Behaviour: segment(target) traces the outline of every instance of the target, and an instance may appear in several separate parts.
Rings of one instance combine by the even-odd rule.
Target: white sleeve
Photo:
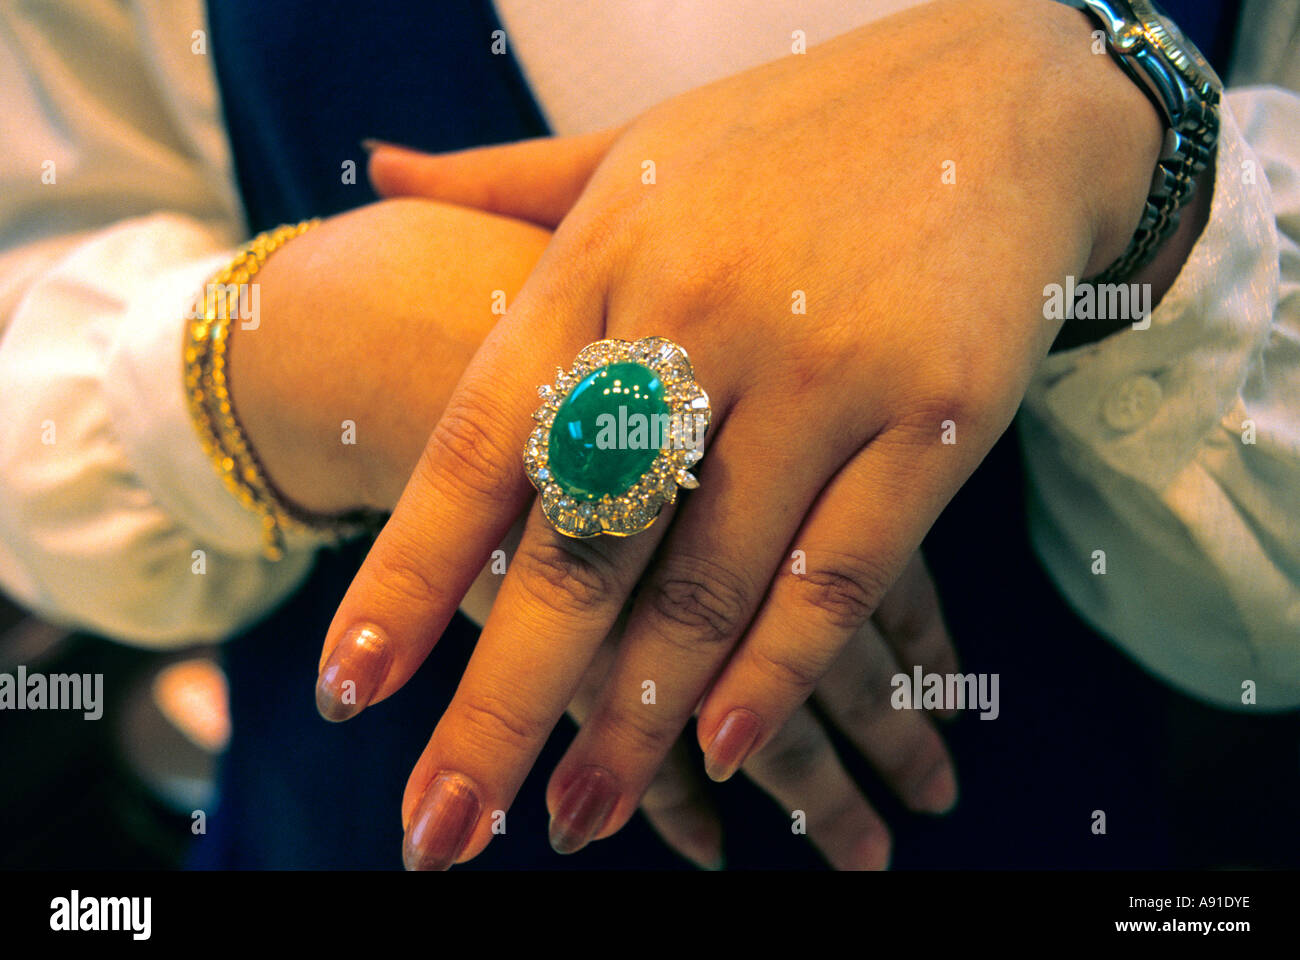
[[[1150,669],[1191,694],[1238,709],[1284,709],[1300,702],[1300,96],[1276,88],[1249,88],[1226,95],[1210,218],[1186,264],[1143,329],[1127,328],[1097,343],[1049,356],[1033,381],[1019,418],[1030,489],[1031,540],[1055,582],[1082,616]]]
[[[206,28],[200,3],[89,1],[67,10],[0,6],[0,141],[0,315],[0,588],[47,618],[132,643],[165,646],[222,638],[259,617],[294,588],[311,566],[314,542],[302,539],[278,565],[261,560],[259,523],[229,494],[201,449],[185,405],[181,356],[184,318],[206,278],[228,260],[243,229],[210,64],[190,49],[191,31]]]

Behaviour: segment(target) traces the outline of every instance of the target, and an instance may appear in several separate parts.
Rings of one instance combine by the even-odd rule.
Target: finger
[[[834,472],[836,461],[847,455],[836,436],[795,451],[792,445],[765,440],[790,433],[776,428],[770,411],[761,416],[733,409],[710,448],[701,485],[681,507],[655,563],[643,581],[601,700],[554,772],[548,794],[554,834],[569,849],[615,832],[635,810],[637,802],[761,601],[774,564],[825,477]],[[589,769],[600,769],[617,798],[604,824],[579,818],[573,813],[574,778]],[[771,505],[755,512],[753,504]]]
[[[943,487],[952,473],[973,468],[973,464],[944,462],[936,444],[926,446],[913,432],[895,429],[882,434],[840,470],[819,498],[786,551],[794,559],[781,563],[762,608],[700,709],[698,731],[710,775],[724,779],[806,699],[849,641],[878,607],[950,493]],[[745,724],[727,723],[728,717],[745,717]]]
[[[456,804],[494,804],[500,810],[509,804],[559,716],[567,706],[598,645],[606,638],[672,517],[669,509],[651,529],[629,538],[605,537],[577,541],[555,531],[538,506],[533,512],[455,697],[440,721],[407,786],[403,809],[407,824],[406,860],[418,866],[443,865],[473,856],[491,839],[490,823],[474,826],[469,837],[443,835],[465,823],[444,813],[442,795],[448,792],[446,778],[454,774],[457,790],[449,795]],[[552,819],[552,845],[561,852],[573,852],[587,839],[586,829],[599,829],[610,811],[612,779],[606,769],[593,765],[573,773],[563,816]],[[720,396],[719,405],[725,412],[728,384],[706,375]],[[644,381],[623,384],[639,397]],[[604,388],[619,392],[619,379]]]
[[[679,738],[642,799],[641,810],[652,827],[669,847],[686,859],[707,870],[723,869],[722,827],[716,811],[705,789],[705,784],[684,742]],[[579,727],[589,714],[615,655],[616,643],[611,638],[600,646],[567,710]],[[483,569],[461,604],[461,612],[481,626],[486,621],[503,579],[494,562]],[[513,555],[523,530],[517,525],[511,532],[511,541],[501,546],[507,555]],[[616,623],[612,637],[622,632]]]
[[[444,201],[529,221],[554,228],[574,205],[594,170],[622,129],[612,129],[578,136],[542,138],[451,153],[429,154],[392,144],[375,143],[369,159],[369,177],[377,193],[385,197],[409,195]]]
[[[764,747],[746,760],[743,771],[781,805],[796,824],[801,818],[809,837],[834,868],[850,870],[885,869],[889,863],[892,840],[887,826],[870,804],[844,768],[825,731],[807,706],[795,711],[784,726],[773,735]]]
[[[722,870],[725,865],[722,846],[722,824],[715,807],[708,795],[705,778],[701,775],[685,741],[678,738],[642,797],[641,810],[653,828],[672,849],[702,868],[708,870]]]
[[[719,870],[724,866],[721,822],[685,742],[679,738],[642,799],[641,810],[652,827],[672,850],[704,869]],[[614,661],[617,645],[613,638],[622,634],[622,622],[616,624],[610,638],[600,646],[567,711],[580,726],[587,720]]]
[[[492,824],[482,811],[506,810],[560,716],[572,702],[601,645],[613,628],[627,597],[658,542],[656,527],[635,537],[576,540],[556,532],[536,505],[462,679],[408,782],[403,801],[404,861],[413,869],[441,869],[477,854],[491,839]],[[594,782],[589,803],[599,805],[601,782]]]
[[[344,720],[399,689],[426,658],[474,579],[529,502],[533,491],[522,468],[521,454],[532,427],[537,385],[554,379],[554,357],[573,357],[584,344],[598,337],[603,324],[603,299],[594,286],[595,271],[576,269],[569,280],[549,266],[557,257],[583,262],[564,242],[553,241],[522,291],[512,311],[496,325],[472,359],[433,432],[394,511],[353,580],[328,629],[320,663],[316,700],[323,717]],[[531,316],[545,309],[549,320],[541,325]]]
[[[893,586],[886,594],[875,611],[874,620],[900,667],[909,670],[915,665],[922,666],[923,672],[943,675],[956,674],[959,669],[959,659],[944,620],[936,588],[919,551],[914,554]],[[935,711],[941,718],[950,719],[956,715],[955,708]]]
[[[853,742],[896,795],[912,810],[937,813],[946,812],[955,804],[957,795],[956,778],[952,758],[933,724],[922,711],[895,709],[890,698],[894,690],[892,679],[899,671],[899,665],[874,624],[868,620],[846,646],[816,688],[815,698],[832,722]]]

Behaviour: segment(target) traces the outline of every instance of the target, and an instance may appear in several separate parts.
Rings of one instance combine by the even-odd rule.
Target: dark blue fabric
[[[340,212],[377,199],[367,183],[361,139],[374,137],[437,152],[540,135],[550,132],[511,55],[491,54],[492,32],[501,28],[490,3],[483,0],[419,3],[391,0],[362,4],[315,0],[216,0],[208,5],[211,45],[243,201],[254,233],[281,223]],[[356,162],[356,184],[343,183],[343,163]]]
[[[1001,674],[1002,717],[988,724],[969,714],[948,729],[962,783],[963,800],[946,821],[903,814],[859,761],[849,761],[898,833],[898,866],[1150,866],[1199,861],[1207,837],[1271,822],[1251,770],[1214,778],[1226,784],[1203,818],[1197,790],[1175,792],[1160,762],[1175,750],[1179,727],[1218,728],[1222,715],[1168,691],[1081,624],[1058,598],[1027,546],[1020,468],[1013,435],[1007,435],[941,518],[925,544],[966,669]],[[491,32],[499,26],[488,2],[345,4],[328,0],[214,0],[210,5],[212,43],[241,189],[253,229],[341,210],[370,201],[358,139],[376,137],[441,150],[541,134],[546,129],[511,57],[490,54]],[[328,725],[314,712],[313,685],[323,632],[365,549],[356,546],[322,555],[314,576],[283,609],[226,647],[234,735],[222,768],[222,803],[193,849],[195,867],[400,867],[400,799],[405,780],[456,684],[476,637],[468,622],[457,619],[423,668],[401,693],[345,725]],[[567,720],[552,739],[509,813],[508,829],[471,868],[682,867],[637,818],[621,835],[561,859],[546,846],[545,783],[573,732]],[[791,834],[789,814],[739,778],[715,792],[728,824],[727,854],[733,867],[801,867],[819,863],[805,840]],[[1224,57],[1209,15],[1185,19],[1202,48]],[[1273,778],[1281,811],[1299,785],[1279,774]],[[1092,810],[1106,810],[1110,834],[1097,838],[1089,829]],[[358,184],[342,183],[341,163],[357,160]],[[1233,6],[1196,4],[1203,12]]]
[[[1197,47],[1220,76],[1226,80],[1241,11],[1241,0],[1158,0],[1156,6],[1170,18]]]

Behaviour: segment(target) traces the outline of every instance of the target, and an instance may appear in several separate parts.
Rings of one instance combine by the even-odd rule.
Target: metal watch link
[[[1159,246],[1177,227],[1181,209],[1194,195],[1196,179],[1209,163],[1218,141],[1222,82],[1194,44],[1149,0],[1061,0],[1068,5],[1089,13],[1105,34],[1108,51],[1121,68],[1134,80],[1156,107],[1165,124],[1165,138],[1139,226],[1126,251],[1097,277],[1097,282],[1114,282],[1122,279],[1153,258]]]

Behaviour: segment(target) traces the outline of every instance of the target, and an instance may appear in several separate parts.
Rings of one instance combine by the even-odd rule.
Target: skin
[[[385,201],[333,217],[278,251],[260,272],[262,323],[254,330],[235,330],[229,345],[231,392],[241,420],[271,479],[286,497],[302,508],[326,515],[365,503],[392,509],[468,362],[499,318],[490,309],[497,289],[512,301],[550,239],[550,231],[509,218],[420,199]],[[934,725],[921,713],[888,711],[889,678],[905,649],[935,670],[955,669],[956,662],[929,578],[918,556],[910,578],[896,587],[880,617],[863,628],[841,657],[840,680],[815,694],[825,716],[839,727],[912,809],[940,812],[957,798],[953,764]],[[747,761],[744,772],[783,806],[808,809],[810,839],[837,867],[875,866],[889,832],[840,764],[821,721],[802,706],[763,752]],[[722,863],[722,827],[709,799],[705,781],[685,742],[677,743],[643,796],[641,810],[670,846],[703,867]],[[567,709],[580,724],[591,714],[617,650],[618,629],[602,644]],[[486,620],[503,578],[485,568],[462,601],[462,611],[481,624]],[[357,445],[340,444],[340,423],[346,419],[357,423]],[[521,533],[516,527],[502,545],[512,553]],[[412,358],[419,358],[419,376],[411,376]],[[337,702],[323,707],[336,720]]]
[[[322,665],[359,629],[371,636],[374,699],[392,694],[418,667],[492,550],[532,499],[519,462],[538,385],[593,339],[663,335],[687,346],[716,411],[700,487],[649,532],[628,540],[570,541],[554,533],[533,508],[466,675],[410,778],[403,805],[408,865],[438,868],[476,855],[492,839],[489,810],[507,808],[539,749],[620,619],[624,635],[580,733],[551,779],[552,843],[567,851],[616,831],[630,816],[692,713],[709,769],[722,775],[764,752],[865,626],[887,609],[886,598],[933,519],[1004,429],[1061,325],[1042,316],[1045,285],[1096,274],[1121,253],[1136,225],[1162,137],[1155,109],[1109,58],[1091,53],[1091,22],[1058,4],[970,0],[932,4],[665,103],[626,127],[547,160],[566,186],[538,202],[539,213],[568,212],[514,305],[469,364],[417,463],[392,517],[342,603],[325,642]],[[741,748],[720,746],[734,716],[747,715],[757,728]],[[655,710],[645,710],[636,694],[651,676],[660,692]],[[783,562],[793,547],[807,552],[808,572],[795,575]],[[808,317],[789,315],[791,290],[808,294]],[[879,861],[870,829],[863,832],[860,861]],[[958,186],[940,182],[946,159],[956,162]],[[640,182],[643,160],[655,160],[656,184]],[[957,424],[958,444],[939,442],[946,422]]]

